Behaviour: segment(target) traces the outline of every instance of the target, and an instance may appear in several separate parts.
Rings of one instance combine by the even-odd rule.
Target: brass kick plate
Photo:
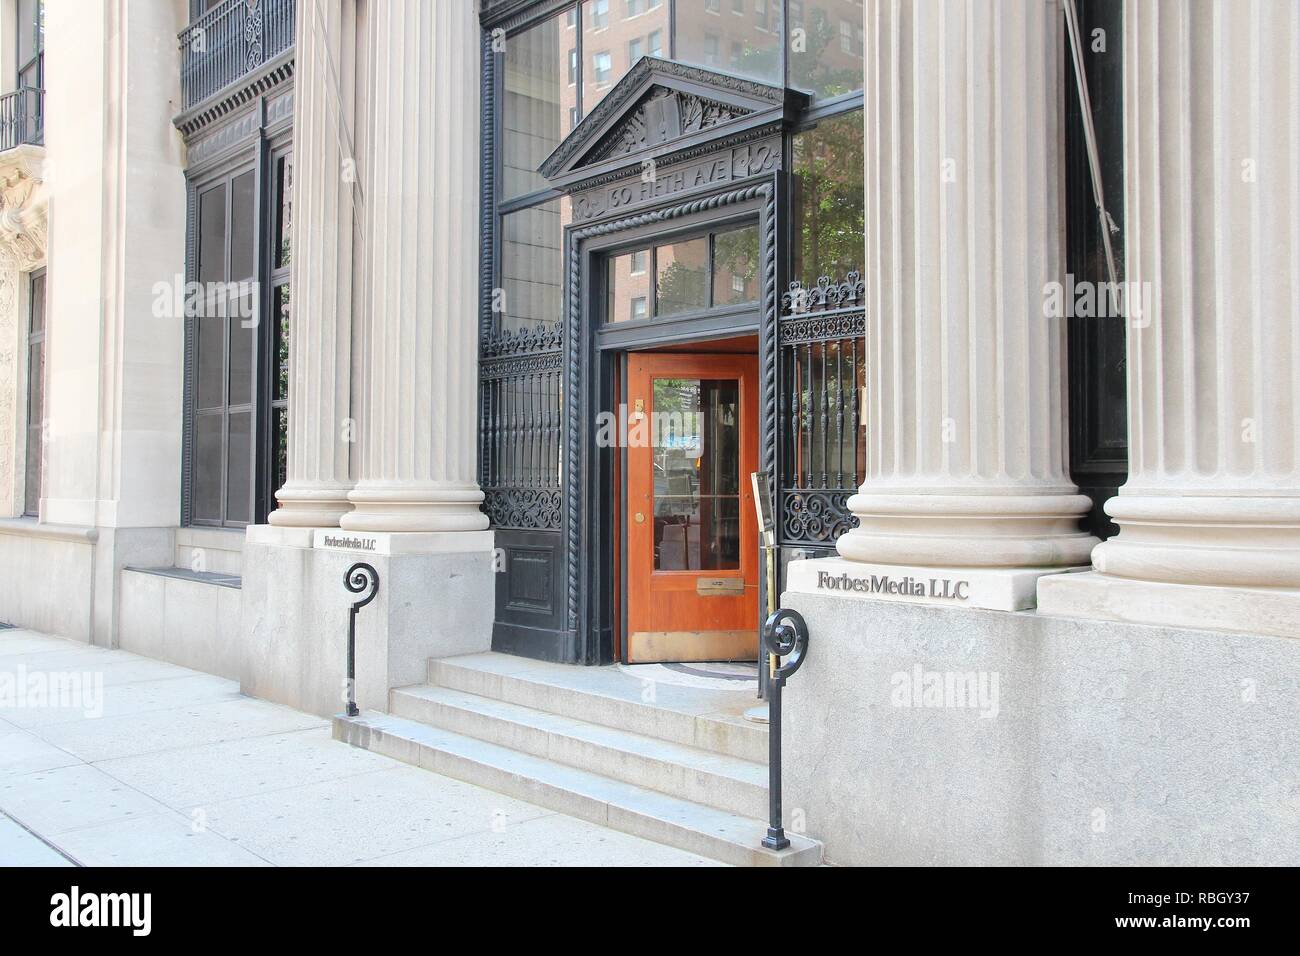
[[[697,596],[732,596],[743,595],[745,588],[744,578],[698,578],[696,584]]]

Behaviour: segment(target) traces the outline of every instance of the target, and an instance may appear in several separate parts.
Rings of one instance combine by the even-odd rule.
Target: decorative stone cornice
[[[256,98],[292,80],[295,69],[295,49],[292,47],[248,74],[222,92],[175,116],[172,122],[187,140],[231,114]]]

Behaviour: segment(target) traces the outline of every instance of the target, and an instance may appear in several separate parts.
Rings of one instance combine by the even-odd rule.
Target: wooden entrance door
[[[758,548],[750,476],[757,466],[758,426],[758,359],[751,355],[632,353],[628,361],[628,466],[625,517],[627,532],[627,660],[631,663],[663,661],[752,660],[757,656],[758,596]]]

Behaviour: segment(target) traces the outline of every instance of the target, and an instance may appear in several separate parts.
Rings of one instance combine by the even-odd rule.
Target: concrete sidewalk
[[[23,630],[0,629],[0,866],[265,865],[504,865],[687,866],[719,864],[332,741],[327,720],[243,696],[231,681],[120,651],[108,651]]]

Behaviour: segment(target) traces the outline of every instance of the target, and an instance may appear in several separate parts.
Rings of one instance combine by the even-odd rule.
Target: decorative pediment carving
[[[712,131],[719,136],[772,127],[806,104],[806,94],[748,79],[654,57],[642,57],[541,165],[540,173],[559,186],[642,159],[642,154],[657,156],[707,140]]]
[[[585,159],[589,162],[598,162],[615,156],[633,154],[671,141],[685,135],[701,131],[752,112],[746,108],[656,86],[640,100],[639,105],[602,138]]]

